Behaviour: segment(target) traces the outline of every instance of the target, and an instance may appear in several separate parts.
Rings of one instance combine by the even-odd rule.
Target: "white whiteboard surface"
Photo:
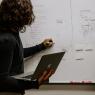
[[[55,43],[53,47],[47,50],[41,52],[35,55],[29,60],[25,61],[25,72],[29,72],[34,71],[42,55],[50,53],[52,53],[66,50],[66,53],[61,62],[57,70],[54,75],[50,78],[50,83],[73,83],[71,82],[77,83],[75,82],[82,83],[95,83],[95,58],[94,59],[95,55],[95,0],[32,0],[32,1],[34,8],[34,13],[36,17],[35,22],[29,27],[27,27],[27,31],[23,34],[21,34],[21,38],[24,46],[25,47],[33,46],[40,43],[41,42],[46,38],[51,38],[53,39]]]

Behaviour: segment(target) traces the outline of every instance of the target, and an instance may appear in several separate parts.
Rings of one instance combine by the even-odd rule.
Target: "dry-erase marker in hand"
[[[45,39],[43,42],[43,43],[46,48],[50,47],[54,44],[52,39],[51,38],[49,39]]]

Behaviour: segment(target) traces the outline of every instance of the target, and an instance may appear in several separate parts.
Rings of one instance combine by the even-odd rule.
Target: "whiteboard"
[[[60,65],[59,65],[57,70],[54,75],[50,78],[49,82],[52,83],[95,83],[95,72],[94,68],[95,64],[95,57],[94,59],[95,51],[95,5],[95,0],[32,0],[32,3],[34,7],[34,13],[36,17],[35,22],[29,27],[27,27],[27,29],[25,33],[21,33],[21,39],[24,47],[28,47],[33,46],[40,43],[46,38],[52,38],[55,43],[53,47],[44,51],[41,52],[33,56],[29,60],[25,61],[25,72],[33,72],[37,66],[42,55],[52,53],[63,51],[66,51],[65,55],[61,61]]]

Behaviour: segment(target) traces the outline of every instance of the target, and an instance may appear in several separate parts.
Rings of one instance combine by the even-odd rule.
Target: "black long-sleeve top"
[[[24,90],[33,88],[37,88],[39,87],[38,82],[39,81],[27,81],[13,78],[13,77],[10,76],[19,74],[24,73],[24,67],[23,58],[27,57],[40,51],[46,48],[42,45],[44,44],[40,44],[33,47],[25,48],[23,50],[23,48],[19,35],[19,33],[4,32],[0,32],[0,92],[18,92],[23,93],[24,91]]]

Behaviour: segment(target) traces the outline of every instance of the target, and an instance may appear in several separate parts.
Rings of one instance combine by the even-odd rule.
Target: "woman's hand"
[[[49,39],[46,39],[42,42],[45,47],[45,48],[49,48],[50,47],[54,44],[52,39],[51,38],[47,38]]]
[[[43,84],[46,80],[48,80],[50,76],[54,73],[54,70],[49,67],[43,72],[43,73],[40,77],[39,79],[38,77],[38,81],[39,85]]]

